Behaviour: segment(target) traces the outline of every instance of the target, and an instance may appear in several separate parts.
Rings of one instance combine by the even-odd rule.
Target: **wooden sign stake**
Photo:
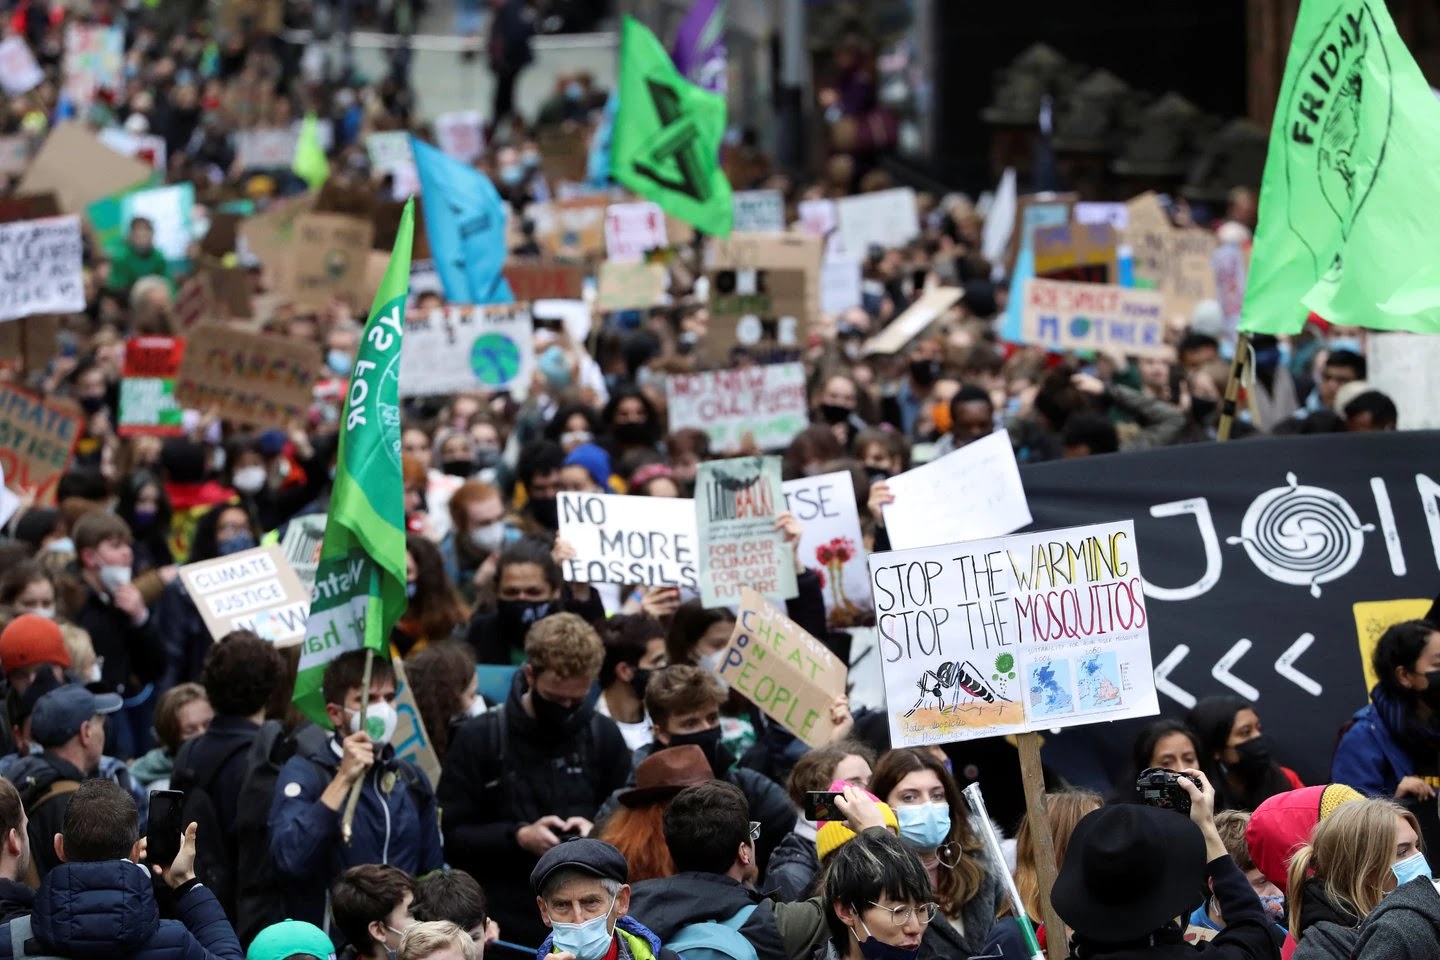
[[[1044,800],[1045,787],[1040,754],[1041,742],[1039,734],[1029,732],[1016,735],[1021,767],[1021,772],[1031,836],[1034,843],[1042,913],[1045,926],[1047,956],[1060,957],[1067,955],[1067,941],[1064,924],[1054,909],[1050,896],[1058,872],[1050,820]]]

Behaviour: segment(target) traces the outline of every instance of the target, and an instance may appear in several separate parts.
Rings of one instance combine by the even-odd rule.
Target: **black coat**
[[[131,696],[146,684],[159,679],[165,667],[166,654],[153,614],[140,626],[135,626],[129,615],[115,607],[97,592],[87,587],[86,599],[75,617],[75,623],[89,633],[97,656],[103,658],[101,682],[105,689]]]
[[[235,825],[238,813],[237,802],[249,765],[249,751],[261,728],[246,718],[216,715],[207,732],[183,744],[177,754],[171,789],[182,790],[197,786],[208,790],[220,826],[225,832],[227,841],[233,842]],[[208,778],[208,783],[198,782]]]
[[[804,899],[811,895],[821,865],[815,840],[805,838],[792,831],[783,838],[770,856],[766,868],[766,880],[763,889],[766,894],[781,902],[792,902]]]
[[[578,816],[593,821],[605,798],[624,785],[630,770],[630,753],[614,720],[596,714],[588,704],[578,710],[566,730],[557,734],[542,727],[523,708],[524,673],[518,673],[503,707],[475,718],[460,726],[447,750],[438,792],[446,858],[450,864],[485,880],[490,911],[512,942],[539,944],[546,934],[529,887],[529,875],[538,859],[517,844],[518,829],[549,814],[565,819]]]
[[[23,758],[6,771],[5,777],[13,783],[19,793],[28,818],[28,830],[33,864],[41,881],[60,862],[54,851],[53,838],[62,828],[66,809],[73,793],[65,793],[54,796],[37,809],[36,805],[57,781],[66,780],[81,782],[90,776],[50,751],[42,754]]]
[[[739,931],[755,949],[759,960],[787,960],[786,946],[771,903],[726,875],[683,871],[671,877],[640,882],[633,886],[629,914],[655,933],[663,943],[673,940],[684,927],[694,923],[729,920],[748,905],[757,907]]]

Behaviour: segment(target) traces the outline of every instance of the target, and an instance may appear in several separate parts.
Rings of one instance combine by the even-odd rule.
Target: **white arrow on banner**
[[[1248,653],[1253,643],[1247,639],[1241,639],[1217,661],[1211,672],[1214,679],[1233,690],[1252,702],[1260,698],[1260,690],[1233,674],[1230,670]]]
[[[1156,690],[1165,694],[1187,709],[1193,708],[1197,702],[1196,697],[1168,680],[1169,675],[1189,653],[1189,646],[1180,643],[1161,662],[1154,667],[1154,677]]]
[[[1276,672],[1313,696],[1320,697],[1323,691],[1321,683],[1294,668],[1294,663],[1305,653],[1315,640],[1314,634],[1304,633],[1278,658],[1275,664]]]

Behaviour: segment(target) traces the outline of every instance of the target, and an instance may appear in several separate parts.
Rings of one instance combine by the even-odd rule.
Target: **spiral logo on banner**
[[[1373,524],[1362,524],[1345,498],[1323,488],[1299,485],[1295,473],[1286,473],[1287,486],[1268,490],[1253,501],[1243,518],[1241,536],[1227,538],[1229,545],[1243,544],[1249,557],[1261,572],[1278,582],[1309,587],[1313,597],[1321,596],[1320,585],[1342,577],[1354,568],[1362,553],[1364,544],[1363,534],[1374,530]]]

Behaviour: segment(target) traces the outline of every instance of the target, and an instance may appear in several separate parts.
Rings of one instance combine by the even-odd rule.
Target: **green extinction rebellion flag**
[[[704,233],[722,237],[730,235],[733,215],[731,187],[718,161],[726,120],[725,97],[705,90],[684,79],[657,38],[635,18],[625,16],[620,53],[619,103],[612,134],[611,175],[616,181]]]
[[[1383,0],[1304,0],[1300,9],[1273,124],[1260,199],[1259,218],[1240,330],[1276,334],[1299,333],[1310,310],[1332,323],[1378,329],[1440,332],[1440,111],[1440,105],[1396,31]]]
[[[349,382],[341,419],[335,476],[294,695],[295,704],[311,719],[328,728],[321,682],[326,664],[347,651],[368,648],[388,657],[390,630],[406,609],[406,548],[400,442],[399,376],[404,315],[411,263],[414,199],[404,208],[393,252],[367,321]]]

